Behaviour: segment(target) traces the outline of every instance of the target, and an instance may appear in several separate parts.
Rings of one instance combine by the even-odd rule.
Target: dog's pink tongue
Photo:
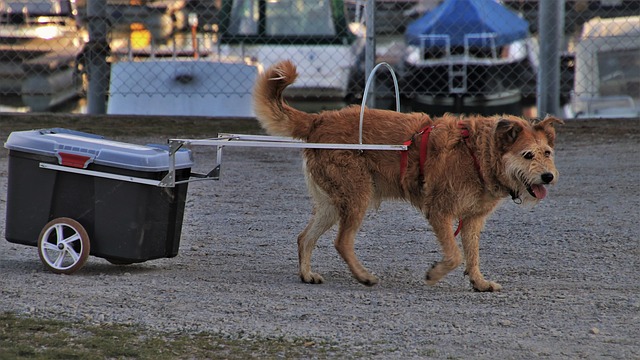
[[[545,198],[547,194],[547,192],[546,188],[542,185],[534,184],[536,185],[532,185],[531,188],[533,191],[537,199],[541,200]]]

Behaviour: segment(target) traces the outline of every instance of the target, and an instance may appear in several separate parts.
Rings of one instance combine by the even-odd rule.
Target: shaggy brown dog
[[[558,177],[552,156],[555,136],[554,123],[563,123],[558,119],[549,117],[535,124],[514,116],[460,117],[449,115],[433,119],[422,113],[407,114],[383,110],[366,109],[363,122],[363,144],[402,144],[412,139],[407,152],[372,150],[368,151],[304,149],[306,179],[314,204],[311,220],[298,238],[299,274],[304,283],[322,283],[324,278],[311,270],[311,254],[319,237],[335,224],[339,224],[335,247],[357,280],[366,285],[374,285],[379,280],[359,262],[354,252],[354,240],[368,208],[378,206],[383,199],[401,199],[409,202],[422,212],[432,227],[444,254],[443,259],[432,266],[426,274],[426,283],[433,285],[462,262],[462,255],[456,243],[453,226],[455,221],[461,221],[462,242],[466,263],[466,272],[473,287],[476,291],[499,291],[501,286],[484,278],[479,268],[479,237],[487,217],[503,199],[510,196],[515,200],[536,202],[547,196],[544,185],[555,183]],[[297,111],[283,102],[282,92],[297,76],[296,67],[288,60],[273,66],[258,78],[254,92],[254,109],[259,121],[269,134],[296,138],[315,143],[342,143],[353,144],[359,142],[359,106],[313,114]]]

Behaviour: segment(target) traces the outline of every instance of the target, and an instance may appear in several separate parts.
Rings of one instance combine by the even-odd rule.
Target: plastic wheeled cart
[[[5,237],[9,242],[33,246],[37,246],[40,259],[52,272],[71,274],[82,267],[90,255],[104,258],[115,264],[128,264],[160,258],[176,256],[178,252],[187,188],[186,182],[167,187],[160,184],[169,174],[171,159],[171,175],[174,183],[189,179],[193,163],[191,151],[184,149],[173,153],[170,158],[168,146],[156,145],[144,146],[112,141],[96,135],[63,129],[12,132],[4,145],[9,151],[7,208]]]
[[[114,264],[129,264],[160,258],[176,256],[178,252],[188,183],[199,179],[219,179],[222,160],[222,149],[227,146],[369,150],[405,150],[405,145],[339,144],[307,143],[283,137],[252,135],[220,134],[216,139],[170,139],[167,145],[137,145],[109,140],[97,135],[65,129],[64,128],[12,132],[4,145],[9,151],[7,207],[5,236],[8,242],[37,247],[39,256],[46,268],[56,273],[71,274],[82,268],[90,255],[103,258]],[[217,146],[216,164],[208,174],[197,174],[190,172],[193,165],[192,153],[184,146]]]
[[[91,255],[104,258],[114,264],[128,264],[177,255],[188,183],[196,180],[219,179],[222,160],[222,149],[227,146],[366,150],[406,150],[406,145],[307,143],[284,137],[253,135],[221,134],[215,139],[169,139],[169,146],[151,145],[143,146],[111,141],[96,135],[64,129],[12,132],[4,146],[9,149],[9,172],[5,237],[9,242],[37,246],[40,259],[47,268],[56,273],[70,274],[80,269]],[[192,153],[185,146],[217,146],[216,164],[208,174],[191,173]]]

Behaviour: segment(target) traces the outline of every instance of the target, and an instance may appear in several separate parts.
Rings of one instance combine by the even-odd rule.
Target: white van
[[[595,18],[585,23],[581,37],[576,47],[574,88],[571,98],[571,102],[565,108],[566,118],[640,118],[640,16],[632,16],[607,19]]]

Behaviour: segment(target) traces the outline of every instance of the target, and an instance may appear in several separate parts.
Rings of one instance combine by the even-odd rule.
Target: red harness
[[[414,136],[421,136],[420,147],[420,152],[419,171],[421,176],[424,175],[424,166],[423,166],[426,161],[426,157],[428,149],[428,143],[429,135],[436,125],[431,125],[423,128]],[[414,137],[404,142],[403,145],[407,146],[407,150],[401,151],[400,168],[400,175],[401,181],[404,177],[408,163],[408,147],[412,145]]]
[[[420,177],[422,178],[424,174],[424,165],[426,162],[428,150],[428,142],[430,133],[438,125],[430,125],[421,129],[415,136],[403,143],[408,148],[413,142],[414,137],[420,135],[419,170]],[[462,122],[458,122],[457,126],[461,131],[461,135],[465,145],[467,148],[474,162],[474,166],[482,183],[484,184],[484,178],[483,178],[479,161],[472,149],[469,143],[470,141],[470,132]],[[408,149],[401,151],[400,166],[400,179],[401,183],[404,178],[408,164]],[[459,220],[458,226],[454,234],[454,237],[460,233],[462,226],[462,217]]]

